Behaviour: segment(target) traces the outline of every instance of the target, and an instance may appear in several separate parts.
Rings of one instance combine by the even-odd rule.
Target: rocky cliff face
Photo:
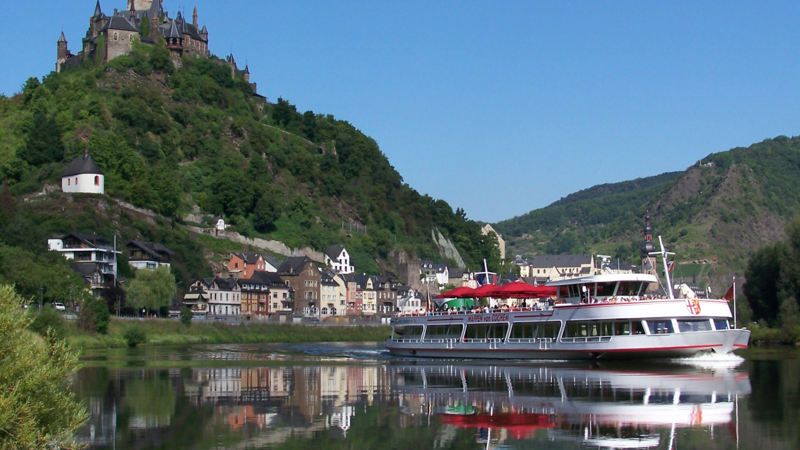
[[[432,237],[437,246],[442,257],[449,258],[455,261],[459,265],[457,266],[463,268],[467,266],[453,243],[441,233],[438,229],[434,228],[432,231]]]

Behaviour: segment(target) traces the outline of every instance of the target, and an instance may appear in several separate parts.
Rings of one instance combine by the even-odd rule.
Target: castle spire
[[[62,31],[59,38],[57,42],[60,43],[67,43],[64,32]]]
[[[198,17],[196,5],[193,10],[193,14],[192,16],[193,20],[193,24],[196,28],[198,25]]]
[[[94,15],[95,18],[102,16],[102,12],[99,0],[97,0]]]

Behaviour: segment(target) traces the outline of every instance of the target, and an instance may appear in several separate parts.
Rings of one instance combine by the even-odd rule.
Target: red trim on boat
[[[721,347],[724,344],[711,344],[707,345],[681,346],[668,347],[646,348],[622,349],[588,349],[584,350],[556,349],[551,348],[546,350],[534,349],[452,349],[430,348],[411,348],[385,347],[390,350],[409,351],[434,351],[445,350],[449,352],[462,352],[466,351],[477,352],[548,352],[566,352],[589,353],[607,353],[630,352],[660,351],[688,349]]]

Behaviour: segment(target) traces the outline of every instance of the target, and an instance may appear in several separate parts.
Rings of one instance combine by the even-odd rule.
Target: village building
[[[171,266],[170,259],[175,253],[170,250],[161,244],[157,243],[132,240],[127,243],[126,247],[129,253],[128,262],[131,267],[138,269],[148,269],[152,270],[164,266],[168,268]]]
[[[593,275],[594,273],[594,260],[592,255],[539,255],[530,260],[530,273],[529,277],[534,278],[539,285],[551,280],[557,280]]]
[[[346,315],[354,315],[359,314],[363,307],[362,300],[363,293],[360,288],[355,274],[349,274],[345,275],[342,275],[346,288]]]
[[[102,171],[89,154],[88,151],[84,151],[83,156],[76,158],[70,163],[62,174],[61,187],[62,191],[66,193],[104,194],[104,176]]]
[[[484,235],[488,235],[493,232],[496,236],[498,248],[500,255],[501,260],[504,261],[506,258],[506,247],[505,242],[500,234],[488,223],[481,228],[481,233]]]
[[[350,256],[345,247],[338,246],[329,246],[324,255],[324,264],[338,273],[345,274],[349,274],[354,273],[355,269],[353,265],[351,265]]]
[[[282,279],[294,291],[294,314],[309,317],[319,317],[320,311],[320,290],[321,274],[314,261],[305,256],[300,257],[289,257],[280,266],[277,273]]]
[[[217,277],[213,278],[202,278],[193,280],[190,284],[189,291],[204,291],[208,296],[207,302],[209,314],[217,316],[228,316],[241,314],[241,288],[236,279],[227,279]]]
[[[228,273],[229,277],[233,278],[250,279],[256,271],[267,271],[267,264],[263,256],[258,253],[252,253],[244,252],[242,253],[231,253],[228,265]]]
[[[69,233],[58,238],[48,239],[48,249],[62,254],[64,258],[71,261],[71,265],[85,280],[89,279],[92,290],[95,295],[101,295],[99,290],[116,285],[117,274],[117,256],[121,253],[111,241],[93,234]]]

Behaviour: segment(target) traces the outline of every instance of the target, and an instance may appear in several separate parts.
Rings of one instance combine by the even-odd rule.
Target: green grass
[[[166,345],[245,343],[282,343],[383,341],[390,335],[389,326],[322,326],[251,323],[244,325],[231,325],[216,323],[193,322],[189,328],[178,321],[161,319],[139,321],[135,320],[123,320],[112,318],[107,335],[91,335],[77,329],[75,323],[69,323],[67,327],[67,341],[76,348],[92,348],[127,347],[123,334],[127,329],[137,324],[143,328],[147,336],[147,341],[143,346]]]

